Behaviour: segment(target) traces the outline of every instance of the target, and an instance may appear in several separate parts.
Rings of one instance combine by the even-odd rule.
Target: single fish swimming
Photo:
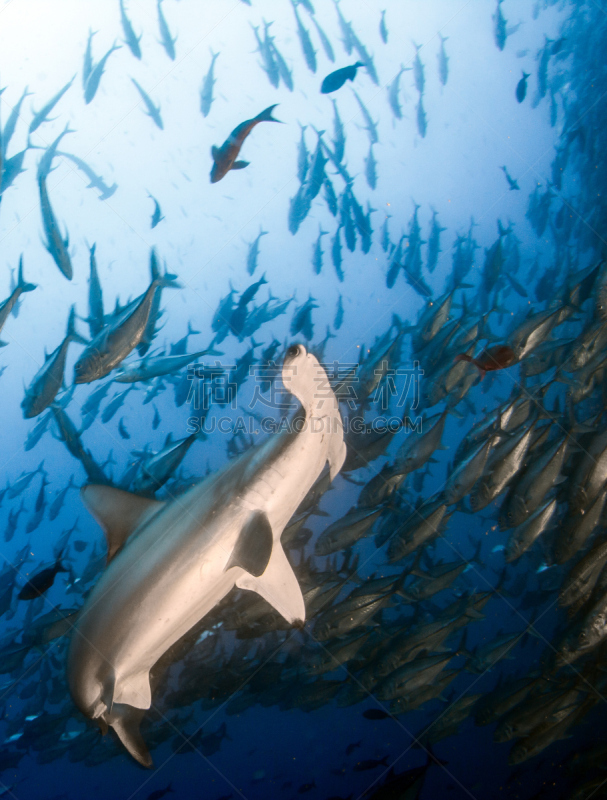
[[[347,67],[341,68],[327,75],[322,82],[320,90],[323,94],[334,92],[343,86],[347,80],[353,81],[355,79],[357,70],[359,67],[364,66],[363,62],[357,61],[355,64]]]
[[[255,117],[245,121],[234,129],[221,147],[212,146],[211,151],[213,162],[210,178],[212,184],[219,181],[231,170],[238,170],[247,167],[249,162],[236,160],[244,141],[255,126],[262,121],[282,122],[273,118],[272,113],[277,104],[274,104],[265,109]]]

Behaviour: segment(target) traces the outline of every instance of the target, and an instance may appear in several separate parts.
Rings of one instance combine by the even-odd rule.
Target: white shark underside
[[[332,479],[340,470],[345,456],[342,422],[338,407],[325,373],[314,356],[299,345],[289,349],[283,367],[283,383],[302,403],[298,429],[273,436],[169,504],[147,499],[105,486],[89,485],[82,490],[83,501],[102,526],[107,536],[109,565],[87,600],[72,634],[68,663],[68,681],[73,700],[84,714],[98,721],[104,731],[110,724],[131,754],[147,767],[152,761],[138,729],[143,710],[151,707],[150,669],[171,646],[204,616],[235,586],[259,593],[291,624],[306,619],[302,593],[280,543],[281,533],[328,460]]]

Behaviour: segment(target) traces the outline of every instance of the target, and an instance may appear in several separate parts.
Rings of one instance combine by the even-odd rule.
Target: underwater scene
[[[14,800],[195,798],[257,800],[574,799],[607,798],[607,273],[606,250],[607,6],[598,0],[1,0],[0,5],[0,361],[3,421],[0,436],[0,796]]]

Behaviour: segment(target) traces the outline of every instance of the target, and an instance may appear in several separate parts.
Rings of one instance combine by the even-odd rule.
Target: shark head
[[[305,410],[309,411],[315,407],[320,399],[330,402],[334,397],[327,397],[329,386],[325,371],[313,354],[307,351],[303,344],[294,344],[288,348],[284,359],[282,371],[282,380],[285,388],[299,400]]]

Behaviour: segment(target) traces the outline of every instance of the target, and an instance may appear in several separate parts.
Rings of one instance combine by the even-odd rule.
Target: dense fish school
[[[592,0],[497,0],[456,9],[449,0],[360,6],[349,0],[161,1],[147,8],[125,0],[83,5],[71,0],[29,14],[24,0],[3,8],[0,55],[0,216],[3,249],[0,372],[3,388],[0,599],[0,796],[16,798],[140,797],[279,798],[568,798],[607,798],[604,758],[607,633],[607,289],[604,92],[605,14]]]

